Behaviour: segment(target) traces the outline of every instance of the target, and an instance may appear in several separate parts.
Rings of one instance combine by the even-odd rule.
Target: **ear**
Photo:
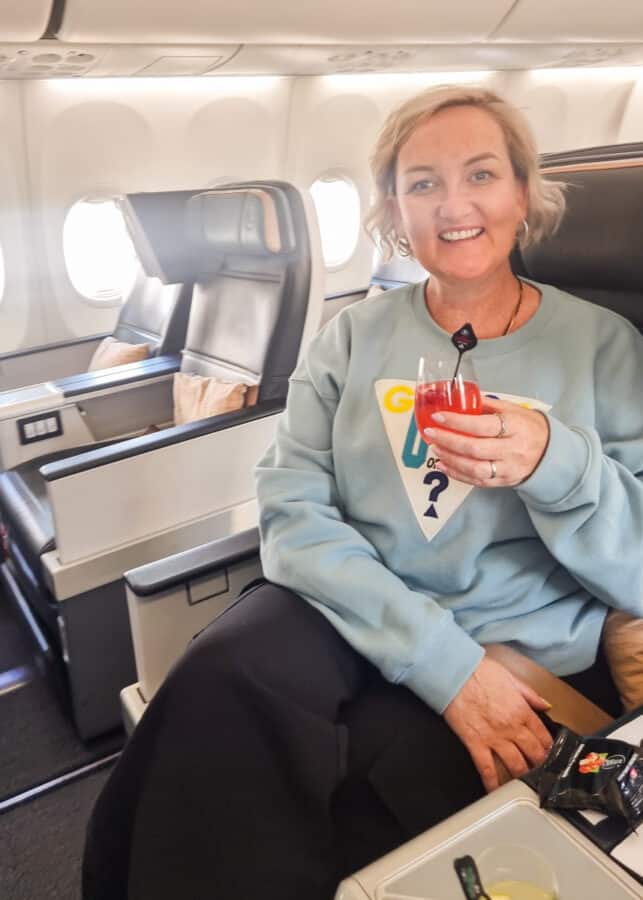
[[[526,182],[519,180],[517,181],[518,193],[518,208],[520,220],[526,219],[529,211],[528,190],[528,186]]]

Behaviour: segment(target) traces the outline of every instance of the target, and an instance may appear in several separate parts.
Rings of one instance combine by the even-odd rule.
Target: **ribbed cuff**
[[[462,628],[453,621],[441,630],[439,639],[431,642],[425,658],[407,669],[400,681],[429,705],[433,709],[440,715],[461,689],[480,663],[484,655],[484,649],[471,638]]]
[[[540,507],[550,507],[564,504],[568,497],[574,493],[583,482],[586,476],[590,460],[590,442],[581,431],[568,427],[555,418],[547,415],[550,428],[549,444],[543,458],[530,477],[518,486],[517,490],[522,499],[528,504]]]

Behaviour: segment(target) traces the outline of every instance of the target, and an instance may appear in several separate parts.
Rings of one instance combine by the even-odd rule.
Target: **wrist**
[[[518,482],[517,482],[516,486],[522,485],[525,482],[534,474],[540,465],[549,447],[551,435],[551,431],[549,419],[545,413],[539,410],[533,410],[540,418],[544,426],[544,440],[542,445],[542,449],[537,458],[535,463],[527,475]]]

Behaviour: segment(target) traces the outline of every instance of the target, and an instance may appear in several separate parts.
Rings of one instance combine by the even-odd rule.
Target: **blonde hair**
[[[396,232],[391,205],[391,197],[395,195],[396,164],[400,149],[417,126],[443,109],[459,106],[471,106],[488,112],[495,120],[503,132],[514,174],[527,188],[528,213],[526,219],[528,227],[518,240],[521,247],[553,234],[559,225],[565,211],[564,184],[542,179],[539,171],[538,152],[531,128],[522,112],[494,92],[484,88],[443,85],[427,90],[409,100],[389,114],[381,132],[370,160],[376,191],[375,199],[365,219],[364,227],[387,261],[394,254],[399,236]]]

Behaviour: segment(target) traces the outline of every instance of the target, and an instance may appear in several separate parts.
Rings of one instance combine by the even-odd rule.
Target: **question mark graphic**
[[[438,471],[433,471],[426,474],[423,480],[424,484],[428,485],[434,482],[437,482],[436,486],[431,489],[429,496],[430,504],[424,515],[429,517],[438,518],[438,514],[435,505],[439,496],[447,487],[449,483],[449,478],[445,473]]]

